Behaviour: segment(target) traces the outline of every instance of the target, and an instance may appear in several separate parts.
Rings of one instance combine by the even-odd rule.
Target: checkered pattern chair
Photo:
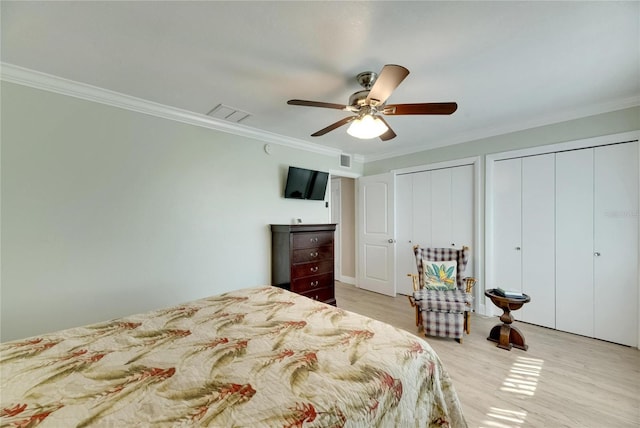
[[[463,332],[470,333],[470,313],[473,301],[472,289],[476,281],[474,278],[462,276],[469,259],[469,248],[465,246],[461,249],[447,248],[422,248],[415,245],[414,250],[417,266],[418,274],[408,274],[412,277],[414,291],[412,296],[409,296],[410,303],[416,309],[416,325],[424,329],[426,336],[450,337],[462,342]],[[456,280],[456,287],[452,290],[433,290],[425,288],[423,260],[436,261],[449,261],[453,260],[457,261]]]

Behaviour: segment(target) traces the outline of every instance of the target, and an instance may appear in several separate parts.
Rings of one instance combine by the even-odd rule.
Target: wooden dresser
[[[272,285],[284,288],[307,297],[336,306],[334,290],[334,234],[337,224],[302,224],[300,225],[271,225],[272,237]]]

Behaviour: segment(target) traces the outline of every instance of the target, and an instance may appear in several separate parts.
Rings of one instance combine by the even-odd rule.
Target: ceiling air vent
[[[251,114],[247,112],[231,107],[221,104],[219,104],[206,114],[215,118],[237,123],[239,123],[244,120],[251,116]]]
[[[340,157],[340,166],[343,167],[347,168],[351,168],[351,155],[345,154],[341,154]]]

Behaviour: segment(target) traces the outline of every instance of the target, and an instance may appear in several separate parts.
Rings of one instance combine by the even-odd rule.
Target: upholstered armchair
[[[418,246],[413,247],[416,260],[418,274],[407,274],[412,277],[414,293],[408,298],[416,313],[416,325],[424,329],[426,336],[450,337],[462,342],[463,332],[470,333],[470,316],[473,300],[472,290],[476,280],[471,277],[464,277],[464,273],[469,257],[469,248],[465,246],[461,249],[447,248],[422,248]]]

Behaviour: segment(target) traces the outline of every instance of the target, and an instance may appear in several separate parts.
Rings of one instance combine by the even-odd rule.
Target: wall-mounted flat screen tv
[[[290,166],[288,172],[284,196],[284,198],[318,200],[324,200],[329,174],[326,172],[312,170]]]

